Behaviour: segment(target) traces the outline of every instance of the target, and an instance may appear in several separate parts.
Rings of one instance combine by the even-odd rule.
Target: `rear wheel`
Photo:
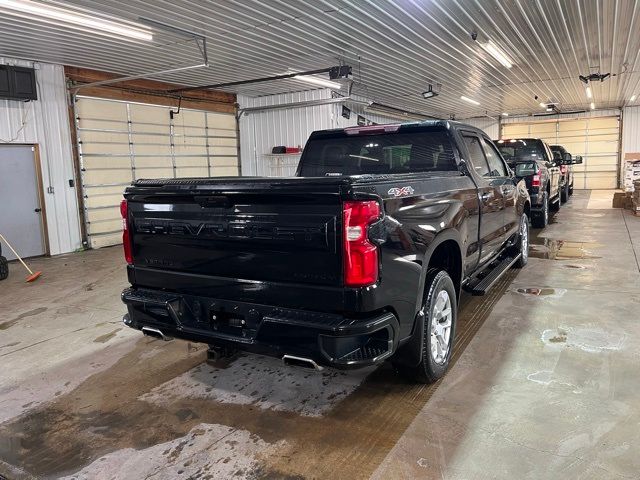
[[[421,311],[422,325],[422,332],[421,358],[420,362],[416,367],[396,366],[399,372],[420,383],[433,383],[442,377],[447,371],[452,354],[457,316],[457,300],[455,288],[453,282],[446,271],[434,269],[427,272],[426,287],[426,298]]]
[[[561,193],[561,200],[563,203],[567,201],[570,194],[569,191],[569,185],[567,184],[562,188]]]
[[[7,260],[4,256],[0,256],[0,280],[3,280],[7,278],[9,273]]]
[[[532,223],[535,228],[545,228],[548,222],[549,212],[549,205],[548,196],[545,191],[542,201],[542,207],[541,211],[535,213],[532,217]]]
[[[526,265],[528,261],[529,245],[529,222],[526,213],[521,216],[519,228],[518,237],[515,245],[514,246],[514,254],[520,254],[520,258],[518,260],[514,265],[517,268],[522,268]]]

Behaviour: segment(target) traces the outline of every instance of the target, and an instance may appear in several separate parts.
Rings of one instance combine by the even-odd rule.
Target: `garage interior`
[[[10,271],[0,288],[0,478],[139,479],[502,478],[639,478],[640,358],[640,209],[629,172],[640,158],[640,3],[630,0],[604,2],[473,0],[368,0],[187,2],[91,0],[55,1],[0,0],[0,232],[40,279],[26,284],[27,272],[5,241],[0,243]],[[532,229],[528,266],[507,272],[485,297],[461,296],[452,366],[444,378],[431,385],[419,385],[396,376],[390,363],[351,372],[327,368],[320,372],[284,365],[281,359],[249,353],[207,362],[207,345],[179,340],[164,342],[124,326],[121,291],[128,286],[119,205],[125,188],[139,178],[293,176],[311,131],[431,119],[455,120],[481,129],[492,139],[539,138],[584,159],[573,167],[575,192],[543,229]],[[16,91],[18,74],[31,79],[31,90]]]

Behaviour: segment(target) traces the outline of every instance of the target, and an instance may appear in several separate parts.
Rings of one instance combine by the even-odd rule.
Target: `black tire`
[[[3,280],[7,278],[9,273],[8,265],[8,261],[7,260],[4,256],[0,256],[0,280]]]
[[[520,257],[514,265],[515,268],[523,268],[528,263],[529,245],[529,220],[526,213],[523,213],[520,220],[519,231],[517,239],[513,250],[514,254],[520,254]]]
[[[561,191],[561,199],[562,203],[568,202],[567,201],[568,199],[570,194],[569,193],[569,185],[567,184],[565,184]]]
[[[543,208],[541,212],[537,212],[532,215],[532,223],[533,227],[541,229],[546,227],[548,223],[549,213],[549,205],[547,193],[545,191],[543,198],[542,204]]]
[[[433,383],[442,377],[448,369],[453,349],[457,316],[457,301],[456,292],[453,282],[445,270],[432,269],[427,274],[425,285],[426,294],[423,309],[424,315],[419,315],[422,319],[421,332],[415,332],[422,334],[421,361],[417,366],[411,367],[396,365],[396,369],[402,374],[419,383]],[[442,302],[441,298],[445,298],[444,308],[446,312],[447,298],[450,310],[450,326],[448,334],[448,350],[442,356],[440,361],[434,358],[432,351],[432,343],[437,335],[432,337],[431,328],[432,322],[436,308],[436,303]],[[441,297],[441,292],[447,293]],[[446,320],[440,325],[446,325]],[[442,332],[445,337],[447,332]]]

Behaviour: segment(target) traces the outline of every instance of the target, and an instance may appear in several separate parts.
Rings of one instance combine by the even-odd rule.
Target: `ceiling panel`
[[[137,21],[142,17],[207,36],[210,66],[152,78],[189,85],[219,83],[326,67],[342,62],[354,66],[354,92],[380,103],[435,116],[462,118],[486,114],[541,112],[539,102],[557,102],[563,112],[590,108],[584,87],[577,76],[597,71],[613,73],[604,83],[592,84],[595,105],[600,109],[625,105],[634,93],[640,94],[640,34],[640,8],[635,0],[574,1],[566,0],[440,0],[315,0],[223,0],[211,1],[165,0],[74,0],[63,5],[115,19]],[[201,62],[200,52],[193,41],[155,29],[153,42],[135,41],[74,29],[31,16],[19,16],[6,9],[0,12],[0,51],[2,55],[104,70],[125,74],[141,74]],[[231,91],[254,96],[302,90],[310,86],[295,79],[234,87]],[[479,40],[493,40],[514,61],[511,70],[502,66],[471,39],[470,32],[477,31]],[[440,96],[425,101],[421,95],[428,83],[442,83]],[[462,94],[482,103],[477,107],[459,100]]]

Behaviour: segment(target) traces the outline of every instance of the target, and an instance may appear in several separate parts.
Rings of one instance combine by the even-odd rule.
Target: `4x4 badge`
[[[394,187],[388,190],[388,194],[397,197],[409,195],[411,195],[414,193],[414,189],[410,186],[404,186],[406,187],[397,188],[399,187]]]

